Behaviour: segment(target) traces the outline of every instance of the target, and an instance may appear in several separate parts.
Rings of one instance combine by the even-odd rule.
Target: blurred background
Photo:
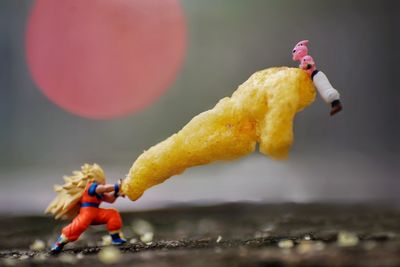
[[[123,178],[136,158],[145,150],[180,130],[193,116],[214,106],[220,98],[228,96],[255,71],[274,66],[298,66],[291,59],[291,50],[299,40],[310,39],[310,53],[341,94],[345,109],[335,117],[329,117],[329,107],[318,97],[314,104],[299,114],[295,122],[295,143],[288,161],[274,161],[257,153],[233,162],[224,162],[193,168],[149,190],[136,203],[123,198],[114,205],[124,210],[144,209],[173,204],[200,204],[243,201],[274,202],[384,202],[400,203],[399,148],[400,89],[398,84],[400,51],[400,3],[396,1],[359,1],[222,0],[142,1],[86,1],[86,7],[79,1],[48,1],[2,0],[0,7],[0,213],[41,213],[55,195],[52,189],[53,184],[62,183],[62,177],[87,162],[102,164],[110,183]]]

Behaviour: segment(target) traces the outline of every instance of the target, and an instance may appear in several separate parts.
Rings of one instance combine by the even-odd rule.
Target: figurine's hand
[[[118,182],[119,187],[119,191],[118,195],[122,197],[125,197],[125,195],[122,191],[122,185],[123,179],[120,179]]]
[[[114,185],[114,197],[116,198],[120,196],[124,197],[125,195],[122,193],[121,188],[122,183],[122,179],[121,179],[116,183]]]
[[[339,112],[343,109],[343,107],[340,101],[338,100],[334,100],[336,101],[333,101],[331,105],[332,107],[330,113],[331,117],[332,116]]]

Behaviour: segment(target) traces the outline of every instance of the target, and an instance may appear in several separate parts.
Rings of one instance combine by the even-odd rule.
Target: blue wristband
[[[118,183],[115,183],[114,186],[114,197],[118,197],[120,195],[118,195],[120,187],[119,189],[119,187]]]

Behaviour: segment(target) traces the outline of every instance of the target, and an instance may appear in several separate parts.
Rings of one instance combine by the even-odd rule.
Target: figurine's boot
[[[56,254],[60,253],[65,245],[69,242],[67,238],[62,234],[61,234],[57,240],[53,245],[50,250],[51,255],[52,254]]]
[[[116,231],[109,232],[112,239],[112,244],[115,245],[121,245],[127,242],[127,240],[123,238],[123,235],[121,231],[118,230]]]

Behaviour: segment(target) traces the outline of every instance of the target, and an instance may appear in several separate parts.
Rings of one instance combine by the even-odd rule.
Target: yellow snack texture
[[[132,200],[137,200],[148,188],[163,182],[170,177],[181,173],[186,169],[193,166],[203,165],[218,160],[232,160],[254,152],[257,141],[260,145],[260,152],[274,159],[286,159],[293,141],[293,121],[296,113],[300,111],[313,102],[315,98],[315,89],[312,81],[305,71],[297,68],[277,67],[256,72],[234,92],[232,96],[221,99],[213,109],[204,112],[196,116],[177,133],[142,153],[134,163],[122,185],[122,191]]]

